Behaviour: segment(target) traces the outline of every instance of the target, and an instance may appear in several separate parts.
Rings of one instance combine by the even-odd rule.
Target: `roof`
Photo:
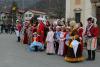
[[[41,14],[45,15],[47,13],[44,12],[32,10],[27,10],[30,11],[33,13],[37,14]]]

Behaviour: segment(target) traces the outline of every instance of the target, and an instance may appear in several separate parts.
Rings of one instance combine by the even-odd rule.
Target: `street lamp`
[[[16,2],[13,2],[12,5],[12,9],[11,7],[12,13],[12,21],[14,25],[16,22],[16,17],[17,7]]]

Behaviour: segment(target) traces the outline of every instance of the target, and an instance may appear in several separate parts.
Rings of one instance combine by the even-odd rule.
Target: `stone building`
[[[100,28],[100,0],[66,0],[66,21],[70,18],[72,18],[76,20],[78,22],[82,22],[84,26],[84,29],[87,24],[86,21],[87,18],[93,16],[91,17],[96,17],[97,18],[97,22],[99,25]]]

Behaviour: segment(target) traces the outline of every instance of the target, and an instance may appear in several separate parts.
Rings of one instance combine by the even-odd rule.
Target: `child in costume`
[[[61,32],[60,31],[60,26],[57,26],[56,29],[56,33],[55,31],[54,36],[55,44],[54,42],[55,48],[56,55],[58,52],[59,45],[60,35]]]
[[[61,28],[61,31],[59,41],[59,46],[58,51],[58,55],[63,56],[64,54],[64,48],[65,40],[66,30],[64,26]]]
[[[54,34],[52,26],[51,28],[50,26],[49,31],[46,38],[47,45],[46,50],[46,52],[48,55],[55,54],[54,43]]]
[[[32,51],[37,51],[45,49],[44,48],[42,44],[43,43],[38,42],[39,40],[39,36],[36,32],[32,34],[34,35],[33,36],[31,46],[30,44],[29,49]]]

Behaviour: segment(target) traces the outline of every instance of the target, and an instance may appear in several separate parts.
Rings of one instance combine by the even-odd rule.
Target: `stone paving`
[[[49,56],[44,53],[46,52],[32,52],[28,51],[26,47],[24,47],[26,46],[20,43],[17,43],[17,40],[15,34],[0,34],[0,67],[100,67],[99,64],[100,66],[100,54],[98,51],[96,55],[96,60],[94,61],[86,61],[78,63],[71,63],[65,62],[63,57],[55,55],[51,55]],[[84,53],[85,57],[87,53],[86,52],[85,50]]]

